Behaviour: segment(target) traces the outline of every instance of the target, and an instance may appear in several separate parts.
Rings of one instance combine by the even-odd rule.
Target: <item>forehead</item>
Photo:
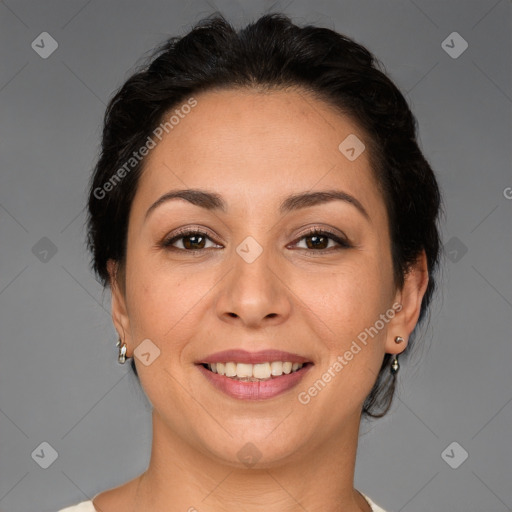
[[[174,118],[174,123],[164,134],[147,156],[134,203],[147,203],[170,189],[183,188],[198,188],[215,190],[230,200],[242,200],[248,205],[257,202],[259,207],[273,204],[285,195],[318,189],[339,188],[355,196],[362,196],[361,202],[367,203],[369,211],[376,202],[382,201],[370,167],[367,136],[354,121],[305,91],[295,90],[264,92],[226,89],[206,92],[194,95],[197,104]],[[164,118],[169,118],[181,105],[176,105]]]

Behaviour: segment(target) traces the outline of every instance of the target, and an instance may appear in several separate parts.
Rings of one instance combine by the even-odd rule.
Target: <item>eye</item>
[[[328,230],[324,230],[316,228],[313,228],[305,233],[298,239],[299,241],[306,240],[306,247],[299,247],[299,248],[308,250],[309,249],[316,251],[324,251],[329,252],[332,250],[338,250],[352,247],[352,245],[345,239]],[[329,247],[329,241],[334,241],[337,246]]]
[[[195,229],[187,229],[181,231],[173,237],[162,242],[162,247],[172,250],[192,252],[205,249],[206,240],[213,242],[206,232]],[[174,247],[175,242],[181,242],[182,247]]]
[[[306,247],[299,247],[300,249],[311,250],[318,252],[329,252],[332,250],[338,250],[353,247],[347,240],[328,230],[313,228],[301,236],[294,244],[295,245],[302,240],[306,240]],[[185,229],[180,231],[172,237],[162,242],[161,246],[169,250],[192,252],[200,252],[207,248],[206,245],[207,241],[213,242],[207,232],[196,229]],[[181,243],[182,247],[175,247],[176,242]],[[334,242],[335,246],[329,247],[329,242]],[[213,243],[215,247],[222,247]]]

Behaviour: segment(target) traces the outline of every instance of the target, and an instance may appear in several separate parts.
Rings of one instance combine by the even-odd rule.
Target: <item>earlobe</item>
[[[119,279],[120,279],[118,263],[110,258],[107,263],[107,268],[110,278],[110,285],[112,297],[111,308],[112,319],[116,330],[122,342],[127,344],[130,348],[129,325],[129,318],[127,312],[126,301],[124,291],[123,292],[124,287],[120,285]]]
[[[395,298],[402,306],[401,310],[396,314],[389,326],[389,338],[386,343],[386,352],[395,354],[401,352],[406,348],[409,337],[416,325],[421,311],[421,304],[427,288],[429,279],[427,261],[425,251],[422,251],[414,263],[410,267],[408,272],[404,277],[404,284],[401,290],[398,290]]]

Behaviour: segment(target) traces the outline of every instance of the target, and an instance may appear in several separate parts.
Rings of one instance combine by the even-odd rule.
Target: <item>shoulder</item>
[[[140,477],[137,477],[117,487],[105,490],[93,496],[92,500],[83,501],[75,505],[64,508],[57,512],[109,512],[128,509],[133,501]]]
[[[370,497],[363,493],[362,493],[364,497],[368,502],[370,505],[372,509],[372,512],[386,512],[386,511],[374,502]]]
[[[92,500],[87,500],[89,501],[84,501],[76,505],[65,508],[58,511],[59,512],[96,512],[96,508],[95,510]]]

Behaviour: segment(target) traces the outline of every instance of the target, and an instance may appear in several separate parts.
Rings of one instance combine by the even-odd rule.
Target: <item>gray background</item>
[[[512,297],[511,188],[511,7],[511,0],[465,1],[295,1],[278,3],[222,1],[208,2],[57,0],[44,2],[7,0],[0,3],[0,159],[0,345],[0,511],[50,511],[90,498],[102,490],[119,485],[144,471],[149,460],[151,441],[150,406],[128,365],[118,365],[115,332],[110,317],[110,297],[90,273],[84,243],[84,208],[88,178],[97,155],[101,122],[106,102],[147,52],[167,36],[186,33],[194,22],[218,9],[239,27],[271,8],[283,11],[300,24],[308,22],[336,29],[368,47],[385,64],[387,71],[406,96],[419,122],[421,148],[438,174],[447,207],[442,233],[447,255],[440,292],[433,307],[432,320],[413,359],[401,363],[398,395],[387,418],[362,424],[355,485],[389,511],[420,512],[500,512],[512,510],[512,416],[511,339]],[[30,45],[45,30],[58,42],[58,50],[43,60]],[[455,30],[470,46],[456,59],[447,53],[441,43]],[[59,457],[45,470],[36,455],[48,442]],[[464,449],[470,456],[455,470],[447,464],[460,462]],[[458,443],[447,459],[445,450],[453,441]],[[461,49],[460,41],[453,41],[454,51]]]

